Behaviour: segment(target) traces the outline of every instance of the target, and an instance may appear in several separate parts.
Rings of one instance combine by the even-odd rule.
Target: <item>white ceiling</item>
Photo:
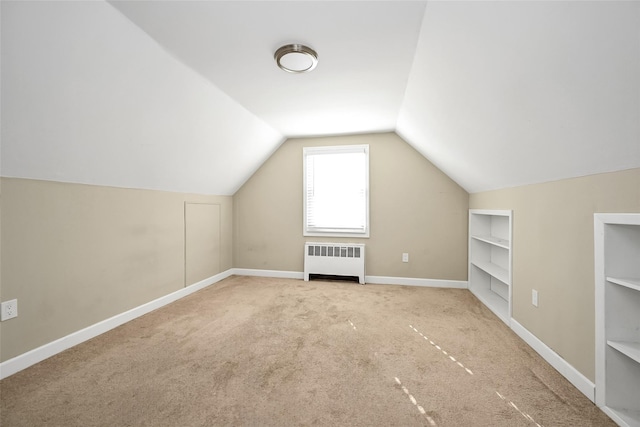
[[[640,167],[640,2],[592,1],[437,2],[428,3],[406,94],[396,130],[406,140],[469,192],[478,192]]]
[[[470,193],[640,167],[640,2],[614,1],[467,1],[148,1],[40,2],[2,2],[2,175],[6,176],[227,195],[233,194],[287,137],[394,131]],[[309,74],[293,75],[277,69],[272,54],[281,44],[304,43],[319,51],[319,66]]]
[[[288,137],[384,131],[394,131],[412,63],[426,2],[336,1],[297,2],[251,1],[198,1],[194,2],[160,1],[113,1],[112,4],[177,58],[198,72],[257,116]],[[309,74],[289,74],[277,68],[272,55],[279,47],[290,43],[300,43],[312,47],[319,55],[318,67]]]
[[[394,130],[469,192],[475,192],[617,170],[640,167],[640,2],[510,2],[390,1],[128,2],[111,3],[176,57],[208,79],[251,112],[288,137]],[[319,52],[319,66],[308,75],[291,75],[276,69],[272,55],[279,46],[292,42],[308,44]]]

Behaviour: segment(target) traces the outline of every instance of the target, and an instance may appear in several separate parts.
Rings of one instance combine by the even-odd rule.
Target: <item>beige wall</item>
[[[220,265],[220,233],[221,229],[220,218],[220,204],[194,203],[185,203],[185,283],[192,284],[208,278],[221,272]]]
[[[470,207],[482,209],[513,209],[513,318],[544,342],[593,382],[595,378],[595,344],[594,253],[593,214],[597,212],[640,212],[640,169],[625,171],[480,193],[470,195]],[[539,293],[539,305],[536,309],[531,303],[531,289],[537,289]]]
[[[458,280],[467,280],[467,224],[468,194],[394,133],[376,134],[287,140],[244,185],[234,196],[234,266],[240,268],[298,271],[303,271],[303,246],[305,241],[349,241],[366,243],[366,275]],[[345,145],[346,144],[370,144],[370,208],[371,230],[369,239],[303,237],[303,181],[302,150],[305,146]],[[402,263],[401,256],[404,251],[410,253],[410,263]]]
[[[224,271],[232,267],[232,196],[219,197],[146,190],[138,190],[20,179],[2,178],[1,265],[2,300],[18,298],[19,317],[0,323],[1,341],[0,357],[3,361],[179,289],[185,286],[185,202],[192,202],[219,205],[219,219],[208,218],[205,212],[199,210],[190,218],[191,231],[203,230],[206,235],[215,235],[210,221],[219,223],[219,260],[197,260],[211,265],[194,265],[194,272]],[[203,247],[214,248],[214,243],[198,242]]]

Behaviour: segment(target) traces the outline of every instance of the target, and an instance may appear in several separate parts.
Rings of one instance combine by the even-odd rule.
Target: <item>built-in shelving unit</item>
[[[595,214],[594,219],[595,251],[596,341],[596,404],[620,426],[640,427],[640,214]]]
[[[469,213],[469,290],[502,320],[509,325],[511,316],[512,246],[512,210],[481,210],[471,209]]]

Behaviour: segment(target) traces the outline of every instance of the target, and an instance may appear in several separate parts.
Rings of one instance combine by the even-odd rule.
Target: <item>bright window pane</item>
[[[311,147],[304,149],[305,187],[305,235],[324,234],[357,234],[363,237],[368,236],[368,146]]]

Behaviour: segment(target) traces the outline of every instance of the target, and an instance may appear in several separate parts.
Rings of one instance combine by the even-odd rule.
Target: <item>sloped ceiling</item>
[[[3,2],[1,18],[2,140],[2,176],[121,187],[220,195],[232,195],[285,139],[283,135],[200,75],[168,54],[152,39],[106,2]]]
[[[114,1],[66,3],[49,2],[2,6],[3,151],[2,174],[96,183],[231,195],[287,137],[395,131],[470,193],[617,170],[640,167],[640,2],[282,1]],[[281,45],[294,42],[308,44],[319,52],[319,66],[311,73],[299,76],[285,73],[275,67],[273,52]],[[97,129],[101,136],[88,145],[86,137]],[[43,87],[47,106],[42,107]]]
[[[246,108],[288,137],[384,131],[394,130],[411,68],[425,8],[425,2],[331,1],[309,2],[235,1],[165,2],[116,1],[112,4],[177,58],[202,75]],[[279,47],[291,43],[307,44],[319,53],[319,64],[312,73],[296,75],[284,72],[276,66],[273,55]]]
[[[640,2],[591,1],[557,2],[428,2],[410,78],[397,126],[398,133],[470,193],[640,167]]]

